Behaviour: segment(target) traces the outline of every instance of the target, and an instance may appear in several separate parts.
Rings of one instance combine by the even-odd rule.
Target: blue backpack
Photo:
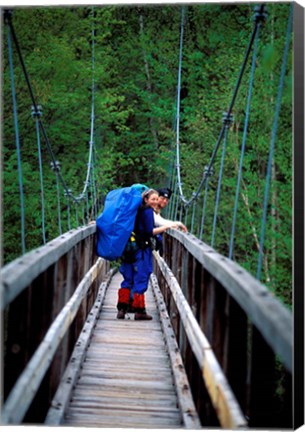
[[[97,255],[109,261],[114,261],[121,257],[133,230],[138,209],[142,202],[142,194],[148,187],[141,184],[135,184],[130,187],[126,187],[110,191],[106,196],[103,212],[96,218],[96,231],[97,235],[96,252]]]

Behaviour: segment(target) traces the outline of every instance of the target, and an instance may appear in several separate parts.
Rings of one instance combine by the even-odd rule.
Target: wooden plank
[[[170,235],[180,242],[222,285],[243,309],[261,333],[268,343],[279,356],[289,371],[292,372],[292,345],[293,341],[292,322],[292,314],[268,289],[245,270],[235,262],[219,254],[213,249],[189,233],[184,233],[177,230],[170,230]]]
[[[73,295],[52,324],[43,340],[15,384],[6,401],[2,413],[2,421],[4,424],[19,423],[23,418],[35,395],[44,376],[50,365],[58,346],[65,335],[67,330],[71,324],[78,310],[80,304],[90,286],[95,278],[96,278],[103,260],[99,258],[96,263],[86,275],[77,288]]]
[[[186,373],[184,368],[183,363],[175,337],[165,305],[163,297],[158,285],[155,275],[151,275],[151,285],[154,292],[159,310],[161,322],[171,361],[178,399],[178,401],[183,419],[184,427],[190,429],[197,429],[201,427],[200,421],[195,407]]]
[[[126,390],[119,394],[113,389],[103,389],[92,392],[88,397],[87,388],[81,388],[75,389],[71,403],[77,401],[79,402],[83,400],[87,401],[91,400],[104,405],[105,407],[113,404],[117,405],[134,406],[141,408],[146,407],[149,409],[162,408],[166,408],[172,407],[177,408],[177,402],[175,398],[170,395],[159,395],[142,392],[139,398],[139,393],[137,393]]]
[[[3,309],[27,287],[36,277],[42,273],[51,265],[58,261],[62,256],[73,248],[79,242],[94,234],[96,230],[95,224],[90,225],[72,230],[58,237],[41,247],[33,250],[27,253],[6,265],[1,270],[1,286],[2,296],[1,307]]]
[[[107,407],[103,406],[105,405],[89,402],[79,404],[71,404],[70,409],[70,414],[77,413],[77,417],[82,414],[85,416],[91,415],[95,415],[97,418],[104,419],[108,416],[113,417],[123,417],[127,416],[142,421],[145,425],[146,419],[153,418],[157,422],[165,419],[166,421],[173,420],[174,424],[180,423],[180,413],[179,409],[159,409],[143,408],[126,406],[114,405]]]
[[[84,359],[85,353],[90,341],[90,338],[97,320],[105,294],[107,288],[110,282],[113,272],[114,271],[110,271],[107,276],[106,280],[101,284],[98,292],[96,301],[93,306],[82,331],[79,337],[75,347],[72,353],[70,361],[65,371],[59,387],[56,392],[45,420],[45,424],[50,425],[59,425],[67,406],[71,393],[72,389],[75,384],[79,371]]]
[[[175,277],[162,258],[156,253],[153,254],[165,278],[175,300],[183,324],[193,351],[201,368],[204,380],[221,425],[225,428],[231,429],[245,427],[247,426],[247,422],[231,389],[217,361],[209,343],[205,336],[202,332],[189,306]]]
[[[82,414],[79,409],[73,411],[67,416],[66,423],[67,426],[73,426],[77,423],[78,427],[94,427],[102,422],[103,428],[109,427],[110,428],[141,428],[164,429],[182,427],[179,422],[179,418],[170,418],[166,416],[160,418],[157,416],[151,416],[149,417],[146,415],[140,418],[134,416],[130,416],[125,413],[120,415],[116,412],[114,413],[108,412],[107,418],[105,411],[103,416],[91,412]]]
[[[134,321],[132,313],[129,320],[116,320],[116,312],[117,291],[120,281],[119,275],[115,275],[107,291],[100,315],[95,327],[76,383],[71,395],[71,401],[61,424],[77,426],[114,427],[183,427],[182,416],[178,401],[168,350],[160,324],[159,314],[151,290],[146,293],[146,306],[148,310],[155,318],[151,321],[143,322]]]

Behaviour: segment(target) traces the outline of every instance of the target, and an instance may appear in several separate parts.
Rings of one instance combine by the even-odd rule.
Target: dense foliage
[[[90,129],[91,92],[92,76],[95,84],[95,172],[99,201],[112,188],[140,182],[157,188],[169,183],[175,150],[175,126],[181,9],[180,5],[133,6],[57,7],[16,8],[13,12],[13,22],[37,103],[42,105],[44,123],[56,157],[61,163],[61,172],[70,188],[76,193],[83,189],[87,166]],[[187,6],[184,32],[181,89],[180,132],[181,172],[185,196],[191,197],[202,177],[204,166],[208,163],[221,127],[223,114],[228,108],[253,27],[253,4],[201,4]],[[271,3],[267,5],[268,16],[260,34],[238,210],[234,252],[234,259],[255,275],[261,224],[267,165],[290,3]],[[287,303],[291,303],[292,267],[292,56],[290,47],[274,153],[268,212],[262,281]],[[31,116],[31,101],[15,48],[13,55],[22,164],[25,217],[26,246],[27,251],[41,244],[41,199],[35,123]],[[20,207],[17,163],[7,42],[7,29],[4,25],[3,38],[3,119],[3,191],[4,263],[20,255]],[[227,256],[230,237],[236,184],[243,133],[250,68],[248,64],[233,111],[234,121],[228,134],[214,245],[217,250]],[[56,177],[50,167],[50,155],[42,141],[45,211],[47,241],[58,235]],[[209,182],[203,240],[210,244],[222,147],[220,147],[214,165],[215,173]],[[203,193],[196,205],[193,232],[199,236],[203,201]],[[62,196],[61,205],[64,232],[68,229],[66,200]],[[82,219],[82,205],[71,210],[72,224],[76,224],[76,214]],[[192,208],[182,216],[191,227]],[[92,69],[92,28],[94,28],[94,75]]]

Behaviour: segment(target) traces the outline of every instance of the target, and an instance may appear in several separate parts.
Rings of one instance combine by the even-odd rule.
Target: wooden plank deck
[[[69,404],[61,424],[69,426],[83,426],[129,428],[181,428],[186,427],[183,420],[187,414],[182,413],[175,386],[175,372],[168,352],[165,335],[162,329],[159,314],[151,287],[146,294],[146,308],[153,317],[153,321],[135,321],[133,313],[123,320],[116,319],[117,292],[121,281],[121,276],[118,272],[113,278],[106,292],[100,315],[93,330],[91,340],[77,382],[72,391]],[[197,415],[192,409],[192,399],[189,405],[191,409],[186,410],[196,421],[190,425],[196,425]],[[181,374],[181,364],[179,370]]]

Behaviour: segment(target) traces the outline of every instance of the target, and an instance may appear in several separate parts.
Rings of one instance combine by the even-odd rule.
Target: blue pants
[[[119,270],[122,275],[124,279],[120,286],[123,288],[129,288],[131,291],[131,296],[133,292],[134,293],[143,294],[147,290],[150,276],[152,272],[152,252],[151,248],[145,248],[137,251],[135,257],[136,259],[134,263],[122,263]]]

